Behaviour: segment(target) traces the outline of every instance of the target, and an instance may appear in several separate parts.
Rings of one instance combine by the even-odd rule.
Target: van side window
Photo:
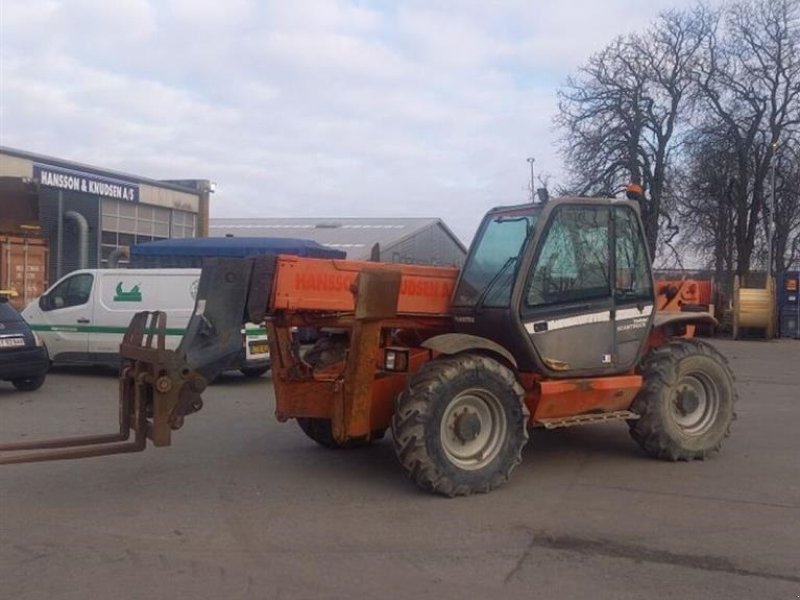
[[[50,310],[82,305],[88,303],[91,293],[93,279],[93,275],[86,273],[71,276],[59,284],[48,293],[48,301],[44,310]]]

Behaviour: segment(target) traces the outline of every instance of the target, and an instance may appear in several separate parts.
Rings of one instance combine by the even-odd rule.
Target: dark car
[[[18,390],[31,391],[38,389],[44,382],[49,363],[49,358],[46,349],[39,338],[33,332],[17,310],[9,304],[5,295],[0,294],[0,380],[10,381]]]

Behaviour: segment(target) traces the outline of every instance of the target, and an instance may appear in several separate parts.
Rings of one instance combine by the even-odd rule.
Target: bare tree
[[[723,134],[734,157],[732,176],[730,180],[730,197],[735,218],[736,272],[743,276],[749,272],[767,195],[767,179],[777,142],[800,124],[800,16],[800,0],[745,0],[733,5],[717,19],[711,33],[706,39],[704,60],[697,62],[696,80],[718,132]]]
[[[733,193],[736,183],[736,157],[734,149],[720,130],[709,124],[704,127],[698,128],[688,137],[683,159],[685,163],[677,190],[678,200],[676,208],[676,218],[681,225],[680,245],[696,257],[704,267],[713,269],[718,280],[725,280],[735,269],[736,248],[735,241],[736,216],[734,208]]]
[[[709,18],[704,10],[690,12],[673,11],[663,14],[646,34],[618,38],[602,51],[591,58],[576,77],[570,78],[559,93],[559,114],[555,120],[563,130],[562,149],[572,181],[570,191],[586,195],[613,195],[620,192],[627,183],[637,183],[645,190],[641,208],[650,250],[654,254],[659,238],[659,227],[662,221],[667,220],[667,235],[674,235],[676,229],[664,207],[669,190],[669,171],[673,154],[681,143],[681,115],[690,108],[694,65],[708,31]]]
[[[775,266],[776,272],[782,272],[789,269],[800,260],[800,143],[795,137],[783,143],[778,147],[775,162]]]

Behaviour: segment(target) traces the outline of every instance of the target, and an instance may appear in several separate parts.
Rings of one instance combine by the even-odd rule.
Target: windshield
[[[518,267],[518,259],[525,242],[538,219],[538,210],[536,214],[516,215],[500,215],[493,218],[478,232],[473,249],[464,268],[455,297],[454,305],[473,306],[477,304],[490,307],[504,307],[509,305],[514,276]]]

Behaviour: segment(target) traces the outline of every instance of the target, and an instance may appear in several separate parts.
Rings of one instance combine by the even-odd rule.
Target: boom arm
[[[209,382],[232,363],[241,351],[241,327],[243,323],[284,320],[282,329],[271,325],[273,355],[291,361],[287,323],[300,313],[305,323],[311,314],[320,322],[352,326],[355,337],[380,335],[383,326],[377,321],[404,313],[424,327],[439,327],[449,311],[449,302],[458,269],[279,256],[249,258],[219,258],[206,260],[200,279],[194,312],[177,350],[165,350],[166,315],[160,312],[136,314],[120,347],[120,432],[105,435],[0,445],[0,464],[68,459],[144,450],[148,438],[157,447],[171,444],[171,431],[181,427],[185,416],[202,408],[200,394]],[[372,380],[373,364],[359,365],[354,358],[350,378]],[[347,398],[338,399],[353,408],[358,389]],[[341,426],[341,436],[349,435],[346,427]],[[359,397],[363,406],[370,398]],[[340,413],[331,406],[327,413]],[[131,431],[135,432],[134,441],[129,441]]]

